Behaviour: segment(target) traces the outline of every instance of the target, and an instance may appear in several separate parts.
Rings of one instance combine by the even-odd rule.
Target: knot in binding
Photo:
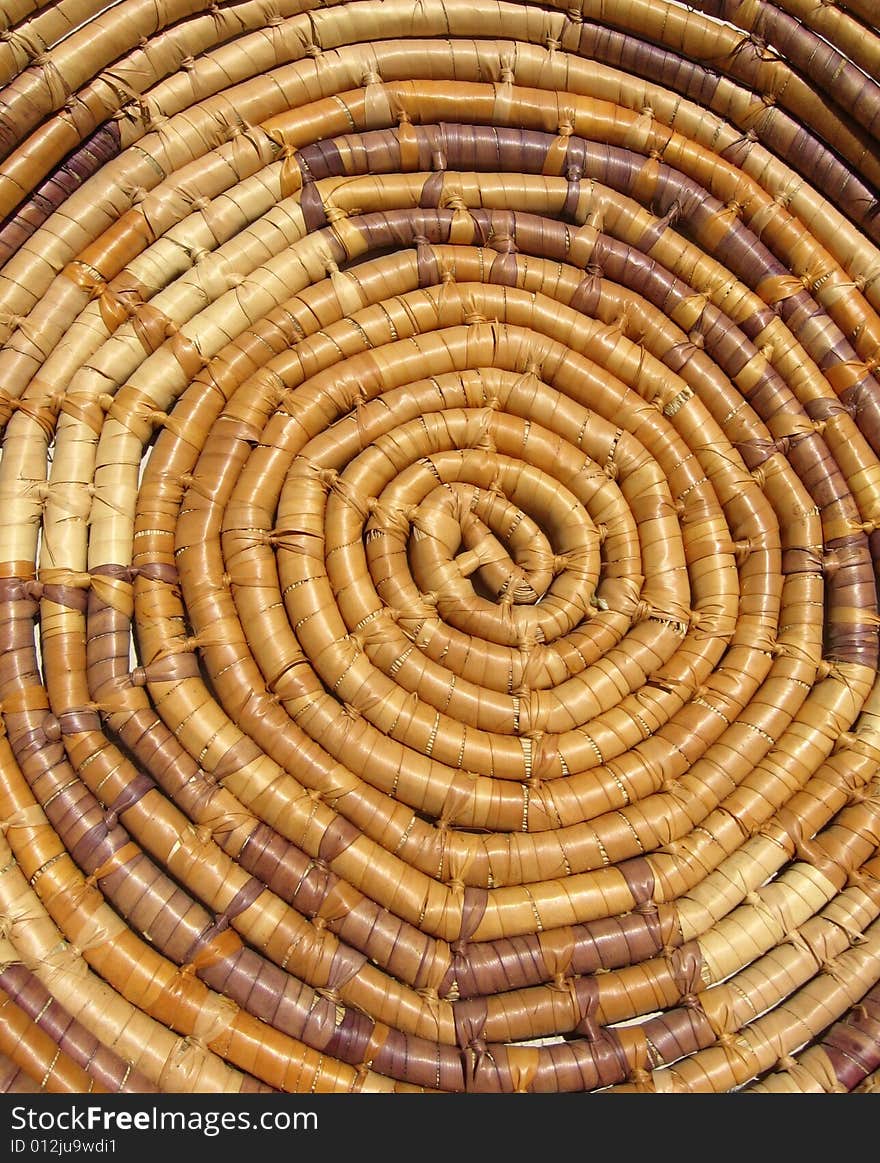
[[[443,200],[443,207],[451,210],[455,212],[468,212],[468,205],[461,194],[454,193],[446,196]]]

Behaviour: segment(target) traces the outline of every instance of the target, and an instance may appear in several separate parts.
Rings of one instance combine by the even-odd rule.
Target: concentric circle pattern
[[[6,0],[0,19],[0,512],[0,1076],[5,1091],[346,1092],[850,1092],[876,1089],[880,1062],[880,713],[876,563],[880,550],[880,32],[875,0],[585,0],[575,8],[516,0],[228,0]]]

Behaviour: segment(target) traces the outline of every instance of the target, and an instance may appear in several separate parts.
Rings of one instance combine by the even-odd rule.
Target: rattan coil
[[[7,0],[0,15],[0,817],[0,1089],[14,1093],[847,1092],[875,1090],[880,1060],[880,710],[876,563],[880,555],[880,30],[873,0],[586,0],[574,8],[553,2],[204,0]]]

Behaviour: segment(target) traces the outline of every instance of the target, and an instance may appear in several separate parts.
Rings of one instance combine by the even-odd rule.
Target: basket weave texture
[[[877,1089],[880,1064],[880,705],[876,565],[880,552],[880,28],[875,0],[582,0],[418,0],[228,0],[3,0],[0,60],[0,1086],[10,1092],[851,1092]]]

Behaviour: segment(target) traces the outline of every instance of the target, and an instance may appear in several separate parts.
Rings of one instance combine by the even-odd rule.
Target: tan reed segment
[[[776,1007],[770,1014],[756,1019],[747,1029],[721,1035],[717,1046],[699,1051],[673,1066],[652,1072],[651,1081],[656,1092],[701,1093],[727,1091],[737,1088],[758,1074],[771,1069],[781,1060],[785,1063],[804,1040],[817,1035],[876,980],[876,936],[873,944],[869,938],[864,950],[852,949],[838,959],[838,964],[815,977],[787,1002]],[[826,1069],[817,1089],[827,1092],[846,1091],[831,1069]],[[814,1055],[806,1075],[820,1070],[818,1055]],[[815,1088],[807,1082],[800,1091],[808,1093]]]
[[[0,78],[5,85],[15,76],[32,65],[64,38],[99,15],[107,6],[107,0],[60,0],[56,3],[35,3],[31,0],[10,0],[0,13],[0,22],[4,34],[0,46]]]
[[[877,18],[876,13],[872,7],[869,0],[841,0],[841,7],[855,14],[871,28],[876,30],[880,27],[876,22]]]
[[[0,1076],[7,1090],[235,1092],[869,1092],[880,1064],[878,540],[880,427],[877,32],[857,1],[813,11],[796,0],[584,2],[581,8],[390,1],[325,6],[67,1],[8,6],[0,52],[0,500],[0,815]]]

